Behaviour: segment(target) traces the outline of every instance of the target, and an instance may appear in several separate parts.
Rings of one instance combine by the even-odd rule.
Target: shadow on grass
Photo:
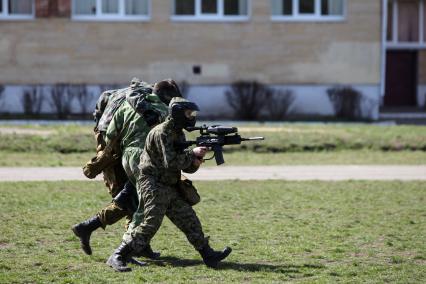
[[[225,261],[220,263],[217,269],[220,270],[232,270],[246,272],[261,272],[284,273],[305,273],[307,269],[321,269],[326,268],[321,264],[310,264],[296,265],[290,264],[276,265],[270,264],[248,263],[241,263],[229,262]],[[174,257],[162,257],[156,261],[149,261],[150,264],[161,266],[164,266],[168,264],[177,267],[184,267],[200,265],[205,265],[201,260],[186,259],[182,259]]]

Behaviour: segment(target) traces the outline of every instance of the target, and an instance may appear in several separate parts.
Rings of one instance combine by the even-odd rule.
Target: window
[[[322,0],[321,3],[321,15],[325,16],[329,15],[334,16],[342,16],[344,13],[344,4],[342,0]]]
[[[73,0],[73,19],[80,20],[117,20],[121,21],[144,20],[149,20],[149,0]]]
[[[423,10],[422,12],[423,14],[422,19],[423,23],[419,23],[422,25],[420,29],[421,31],[423,28],[423,42],[426,43],[426,1],[422,1],[424,2],[421,2],[421,6],[423,6]]]
[[[344,16],[345,6],[346,0],[271,0],[271,14],[273,20],[338,20],[343,20]]]
[[[34,17],[34,0],[0,0],[0,18],[7,19],[33,19]]]
[[[419,42],[419,0],[412,0],[410,1],[399,1],[398,6],[398,42]]]
[[[177,20],[220,20],[218,21],[227,20],[248,20],[248,10],[249,0],[174,0],[174,6],[172,19]]]
[[[299,13],[302,14],[315,14],[315,0],[299,0]]]
[[[390,0],[388,5],[387,22],[387,43],[388,47],[397,48],[422,48],[426,47],[426,0]]]

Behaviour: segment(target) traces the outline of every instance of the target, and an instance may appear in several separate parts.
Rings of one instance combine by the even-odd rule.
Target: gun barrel
[[[265,140],[265,138],[263,137],[250,137],[248,138],[241,138],[242,141],[254,141]]]

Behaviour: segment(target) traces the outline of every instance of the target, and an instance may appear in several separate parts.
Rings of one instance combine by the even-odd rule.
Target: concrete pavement
[[[197,173],[187,176],[193,180],[266,180],[270,179],[279,180],[293,180],[297,181],[308,180],[321,180],[328,181],[351,180],[401,180],[405,181],[416,180],[426,180],[426,166],[383,166],[379,165],[369,166],[333,165],[322,165],[318,166],[246,166],[242,167],[236,166],[203,167]],[[0,167],[0,181],[45,181],[68,180],[89,180],[82,173],[82,169],[75,167],[29,168],[18,167],[12,168]],[[102,178],[99,175],[98,180]]]

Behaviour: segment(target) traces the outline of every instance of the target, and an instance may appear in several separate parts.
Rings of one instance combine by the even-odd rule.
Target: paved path
[[[426,180],[426,166],[340,166],[325,165],[323,166],[252,166],[238,167],[230,166],[208,167],[201,168],[196,174],[187,176],[194,180],[231,180],[235,179],[244,180],[263,180],[268,179],[291,180],[326,180],[330,181],[347,180]],[[44,180],[48,181],[61,180],[89,180],[83,176],[81,168],[69,167],[41,168],[0,168],[0,181],[39,181]]]

